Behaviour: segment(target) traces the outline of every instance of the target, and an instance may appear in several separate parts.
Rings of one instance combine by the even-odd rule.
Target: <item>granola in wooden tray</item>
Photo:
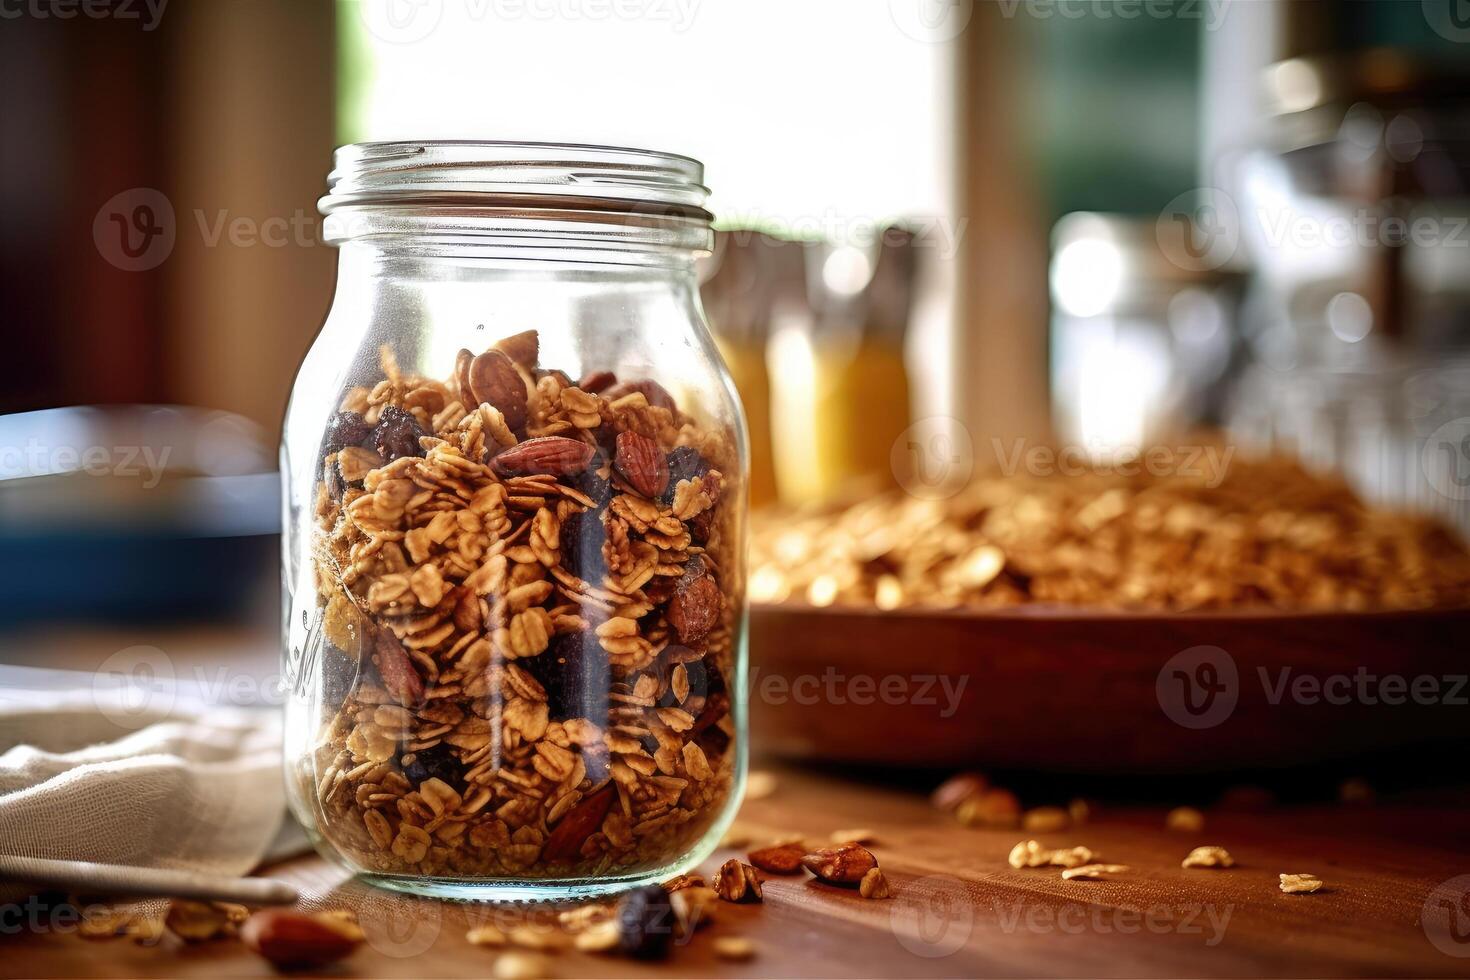
[[[752,545],[751,599],[758,602],[883,609],[1005,609],[1033,605],[1160,611],[1263,609],[1302,611],[1405,610],[1470,606],[1470,553],[1453,532],[1430,518],[1364,505],[1341,480],[1310,473],[1292,460],[1234,460],[1218,472],[1132,473],[1105,471],[981,477],[949,499],[923,499],[898,492],[874,495],[850,506],[799,512],[767,512],[756,521]]]
[[[741,597],[736,449],[731,433],[701,427],[658,383],[595,372],[578,381],[539,364],[535,331],[507,338],[479,356],[462,350],[447,380],[409,376],[384,354],[381,382],[348,391],[325,436],[316,502],[314,562],[324,640],[317,665],[321,728],[312,754],[296,764],[321,835],[362,870],[391,875],[508,879],[587,878],[657,868],[687,853],[720,815],[735,780],[737,727],[730,713]]]

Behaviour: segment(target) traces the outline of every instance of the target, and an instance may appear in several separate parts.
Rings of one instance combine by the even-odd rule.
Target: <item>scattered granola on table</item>
[[[536,333],[528,331],[478,355],[462,350],[446,381],[406,374],[385,354],[382,381],[349,390],[325,435],[316,503],[314,560],[323,638],[311,676],[322,704],[314,753],[297,761],[301,794],[314,802],[317,832],[359,868],[382,874],[511,880],[622,875],[659,867],[689,851],[717,819],[728,801],[737,767],[730,694],[741,594],[736,450],[730,434],[701,427],[654,381],[619,381],[603,371],[583,384],[538,364]]]
[[[897,492],[874,495],[850,506],[757,514],[752,547],[750,597],[756,602],[896,608],[1003,608],[1034,604],[1163,610],[1266,608],[1294,610],[1404,609],[1470,605],[1470,553],[1454,533],[1431,519],[1368,508],[1339,480],[1312,474],[1286,460],[1247,461],[1236,458],[1220,473],[1124,476],[1114,472],[980,478],[948,500],[927,500]]]
[[[1165,826],[1167,830],[1179,832],[1194,833],[1200,832],[1204,828],[1205,818],[1203,813],[1194,807],[1181,806],[1170,810],[1165,817]]]
[[[1060,873],[1063,880],[1097,880],[1110,875],[1123,873],[1130,870],[1129,866],[1117,864],[1090,864],[1072,868],[1067,868]]]
[[[1280,881],[1279,887],[1282,892],[1290,894],[1309,893],[1315,892],[1323,887],[1323,882],[1313,874],[1307,873],[1281,873],[1279,877]]]
[[[1235,863],[1233,858],[1225,848],[1217,846],[1201,846],[1193,849],[1184,859],[1181,866],[1185,868],[1197,867],[1202,868],[1232,868]]]

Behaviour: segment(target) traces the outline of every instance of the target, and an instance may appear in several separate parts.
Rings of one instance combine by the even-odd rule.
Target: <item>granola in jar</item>
[[[696,421],[655,381],[594,371],[577,380],[540,362],[537,332],[528,330],[479,353],[463,350],[440,378],[401,372],[385,347],[377,384],[350,388],[327,427],[316,472],[311,554],[317,603],[312,747],[293,762],[296,798],[308,800],[317,834],[353,867],[377,875],[506,881],[622,877],[669,865],[707,835],[727,808],[739,768],[732,700],[742,604],[739,449],[733,432]]]

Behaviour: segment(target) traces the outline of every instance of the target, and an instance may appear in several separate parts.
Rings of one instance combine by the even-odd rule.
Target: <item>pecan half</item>
[[[504,475],[522,475],[537,474],[562,476],[583,472],[592,461],[595,451],[593,447],[580,441],[560,436],[547,436],[526,440],[499,453],[492,460],[493,467]]]
[[[858,884],[866,873],[877,866],[877,861],[873,854],[864,847],[856,844],[845,844],[837,847],[819,849],[802,856],[802,865],[814,875],[825,882],[849,886]]]
[[[804,856],[804,847],[794,844],[772,846],[751,851],[748,855],[751,864],[762,871],[780,875],[799,874]]]
[[[730,902],[740,903],[761,902],[763,897],[759,879],[754,868],[733,858],[723,864],[714,875],[713,888],[720,898]]]
[[[654,440],[632,431],[625,431],[617,434],[615,455],[613,463],[615,469],[634,490],[646,498],[655,499],[662,495],[667,487],[670,475],[666,456]]]
[[[614,799],[614,786],[610,783],[602,789],[585,798],[570,810],[553,828],[544,845],[542,856],[546,861],[571,861],[579,858],[582,845],[601,825]]]
[[[491,349],[474,358],[468,368],[468,383],[476,404],[488,403],[500,411],[508,427],[515,431],[521,429],[527,421],[527,391],[525,382],[509,356],[500,350]]]

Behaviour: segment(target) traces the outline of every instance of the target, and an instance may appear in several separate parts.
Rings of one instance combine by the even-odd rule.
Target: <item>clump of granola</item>
[[[382,381],[349,390],[325,434],[316,504],[314,554],[321,630],[316,671],[321,726],[313,753],[298,766],[306,798],[315,800],[317,831],[362,870],[402,875],[495,878],[579,878],[659,866],[682,854],[708,830],[728,799],[737,765],[730,693],[742,596],[736,452],[732,436],[685,415],[668,392],[650,380],[621,382],[604,370],[575,383],[565,373],[540,367],[536,333],[511,336],[479,356],[462,350],[447,381],[404,374],[385,352]]]

